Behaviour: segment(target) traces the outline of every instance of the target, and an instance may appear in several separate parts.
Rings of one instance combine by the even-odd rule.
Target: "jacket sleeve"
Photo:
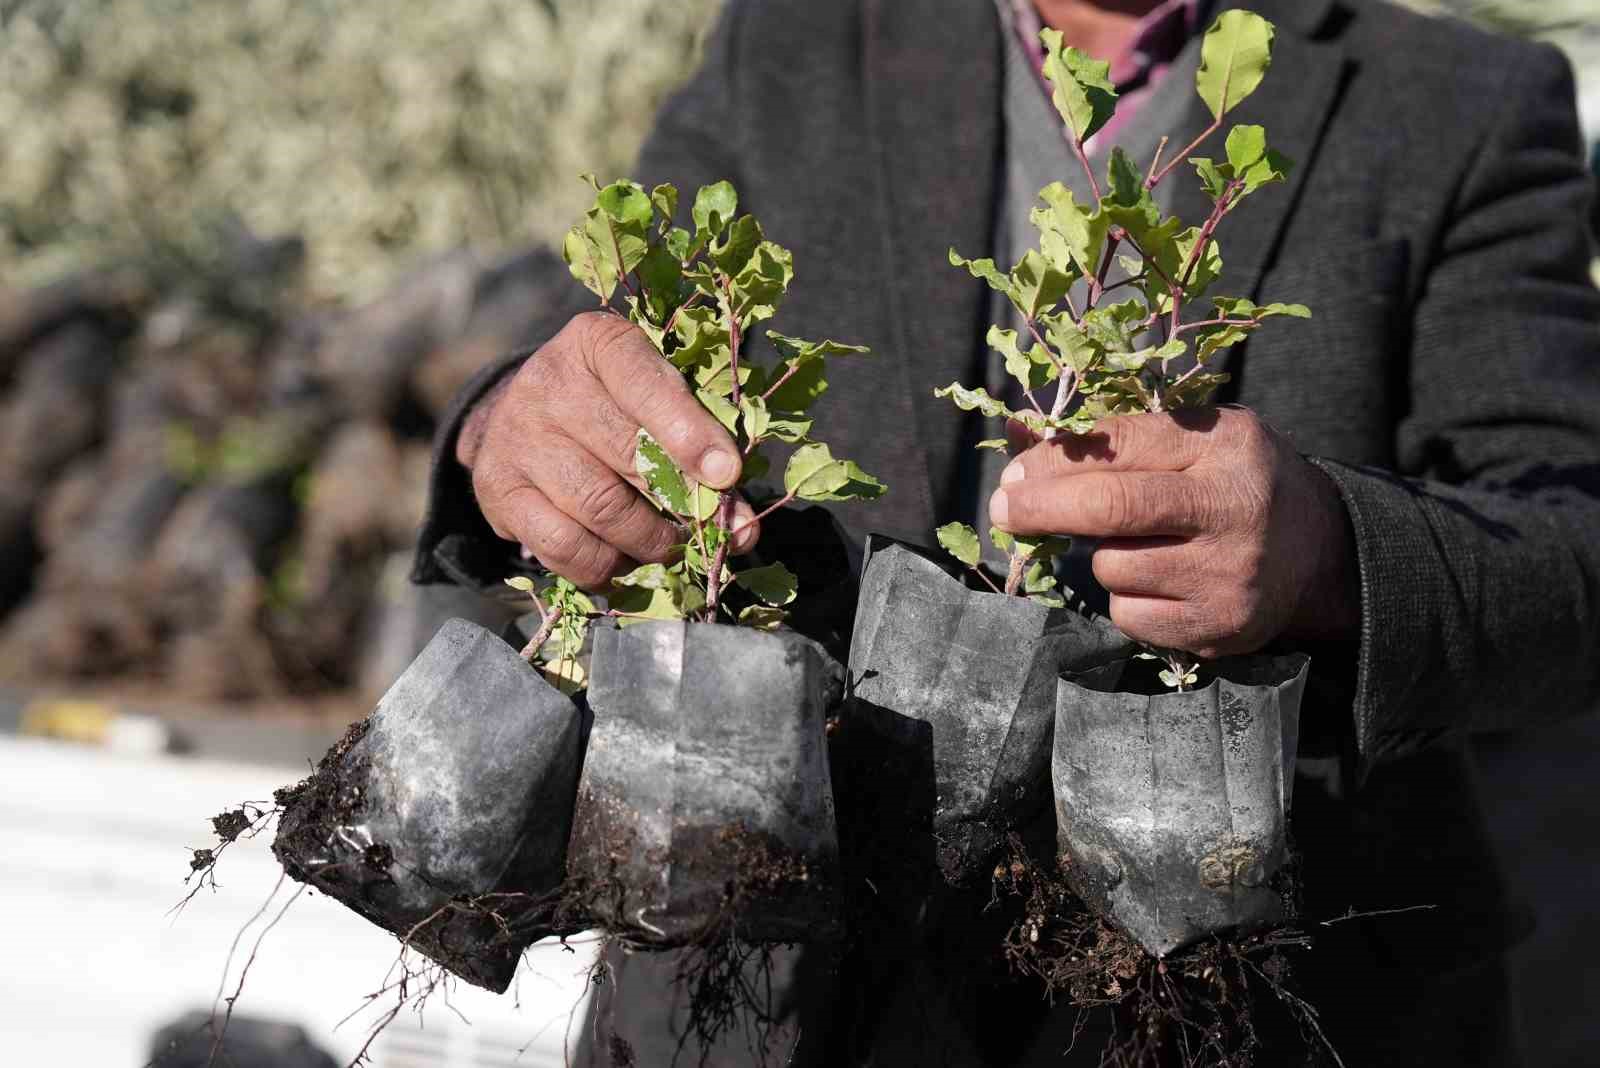
[[[426,512],[419,533],[411,580],[420,583],[452,582],[489,592],[499,590],[503,578],[526,569],[514,544],[497,538],[481,515],[472,492],[470,475],[455,459],[456,443],[469,411],[530,358],[537,358],[537,349],[576,314],[593,307],[593,297],[573,281],[570,300],[559,302],[532,335],[534,346],[503,357],[483,369],[459,393],[436,433]],[[738,158],[736,41],[743,23],[744,1],[729,2],[707,41],[704,58],[694,78],[665,103],[643,148],[633,176],[648,186],[671,181],[689,198],[698,186],[726,178],[739,185],[736,163]]]
[[[1352,520],[1359,560],[1362,618],[1354,713],[1358,752],[1367,762],[1418,746],[1447,731],[1529,725],[1600,707],[1600,300],[1590,274],[1593,251],[1586,225],[1593,184],[1582,165],[1570,69],[1556,50],[1540,47],[1508,87],[1500,113],[1464,175],[1412,316],[1408,408],[1398,429],[1396,473],[1317,460],[1339,488]]]

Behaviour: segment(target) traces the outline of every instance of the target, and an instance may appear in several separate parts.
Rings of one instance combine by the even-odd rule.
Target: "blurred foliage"
[[[1410,6],[1429,13],[1450,14],[1498,31],[1525,37],[1554,38],[1593,27],[1598,18],[1594,0],[1402,0]]]
[[[610,176],[627,169],[660,101],[690,70],[719,0],[388,0],[380,4],[329,0],[0,0],[0,257],[7,283],[25,284],[114,257],[162,255],[204,265],[220,228],[243,226],[254,233],[303,235],[309,243],[308,277],[313,294],[337,298],[368,297],[393,275],[397,262],[455,244],[494,245],[557,238],[591,192],[575,177],[584,170]]]

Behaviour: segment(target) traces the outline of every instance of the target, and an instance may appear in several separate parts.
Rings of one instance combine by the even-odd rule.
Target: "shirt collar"
[[[1198,30],[1202,12],[1202,0],[1166,0],[1139,21],[1132,32],[1129,47],[1111,61],[1110,77],[1115,87],[1120,90],[1142,82],[1152,67],[1171,62]],[[1042,73],[1043,49],[1038,35],[1043,26],[1032,0],[1007,0],[1006,5],[1012,12],[1011,24],[1023,46],[1024,54],[1030,57]]]

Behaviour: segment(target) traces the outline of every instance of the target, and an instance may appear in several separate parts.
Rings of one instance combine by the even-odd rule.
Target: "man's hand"
[[[1256,651],[1280,635],[1322,638],[1355,636],[1359,628],[1359,593],[1353,537],[1343,504],[1330,479],[1294,451],[1287,440],[1246,409],[1224,408],[1112,418],[1085,437],[1067,435],[1034,445],[1010,464],[989,504],[992,523],[1016,534],[1064,534],[1103,539],[1093,553],[1093,573],[1110,593],[1111,620],[1127,635],[1155,646],[1185,650],[1206,658]]]
[[[719,490],[732,486],[739,477],[742,461],[732,438],[695,398],[680,373],[659,355],[642,331],[617,316],[587,312],[574,319],[471,412],[458,439],[456,458],[471,471],[473,489],[482,514],[499,537],[520,543],[551,570],[583,586],[595,589],[639,562],[664,562],[685,539],[684,531],[656,509],[640,491],[645,485],[633,466],[636,432],[643,426],[689,476]],[[760,531],[752,523],[743,530],[732,548],[742,552],[755,543]],[[750,506],[741,500],[735,514],[734,529],[754,518]]]

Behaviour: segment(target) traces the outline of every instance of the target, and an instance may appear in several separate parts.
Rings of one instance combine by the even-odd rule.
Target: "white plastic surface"
[[[186,1011],[212,1005],[234,937],[269,896],[280,874],[266,835],[231,846],[218,865],[220,889],[203,891],[178,915],[166,914],[185,892],[188,850],[213,844],[208,817],[243,800],[268,800],[273,790],[304,775],[305,769],[222,764],[173,757],[124,755],[53,742],[0,737],[0,1060],[2,1065],[141,1066],[154,1032]],[[564,1034],[580,1027],[593,939],[580,936],[577,954],[550,942],[531,949],[511,990],[502,997],[458,982],[431,1002],[421,1018],[403,1013],[373,1047],[375,1068],[541,1068],[562,1065]],[[236,1011],[302,1025],[314,1041],[345,1064],[363,1043],[371,1010],[334,1029],[379,986],[398,949],[397,940],[333,901],[306,891],[264,939]],[[276,904],[241,940],[227,983],[229,995],[260,928],[278,912]],[[299,886],[285,879],[276,901],[284,902]]]

